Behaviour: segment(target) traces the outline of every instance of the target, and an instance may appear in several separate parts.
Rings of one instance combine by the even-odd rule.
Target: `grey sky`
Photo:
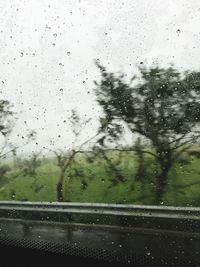
[[[128,0],[124,1],[118,0],[70,0],[0,0],[0,91],[2,99],[9,99],[14,105],[19,117],[12,139],[19,143],[16,135],[19,131],[22,135],[28,127],[37,131],[39,146],[47,146],[50,141],[55,143],[54,147],[70,147],[72,137],[69,125],[63,122],[69,115],[72,108],[76,108],[80,112],[81,116],[92,117],[93,119],[90,125],[86,128],[81,137],[81,142],[93,134],[97,125],[97,121],[100,111],[95,102],[92,94],[93,80],[98,79],[98,72],[94,64],[94,59],[97,58],[112,71],[123,71],[129,73],[134,70],[134,65],[144,62],[150,64],[157,62],[164,66],[171,62],[177,67],[183,69],[198,69],[200,65],[200,2],[196,0]],[[25,151],[38,147],[32,144]]]

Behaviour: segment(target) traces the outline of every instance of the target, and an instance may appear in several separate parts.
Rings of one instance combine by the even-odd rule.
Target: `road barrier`
[[[173,230],[182,231],[189,231],[196,232],[200,231],[200,208],[180,207],[154,206],[132,205],[108,204],[82,203],[63,203],[55,202],[51,203],[47,202],[32,202],[10,201],[0,201],[0,217],[48,221],[67,222],[74,223],[95,224],[132,227]]]

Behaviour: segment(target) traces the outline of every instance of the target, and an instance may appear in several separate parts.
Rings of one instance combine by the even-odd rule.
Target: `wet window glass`
[[[127,263],[154,264],[150,266],[199,266],[200,258],[199,250],[200,244],[200,49],[200,2],[195,0],[8,0],[0,0],[0,243],[43,249],[49,251]]]
[[[0,38],[0,66],[1,70],[0,87],[0,130],[1,136],[0,145],[0,200],[20,201],[75,202],[199,207],[200,203],[200,186],[199,169],[200,148],[199,144],[200,130],[200,115],[199,24],[200,7],[198,1],[92,1],[83,0],[71,1],[1,1],[0,6],[1,17]]]

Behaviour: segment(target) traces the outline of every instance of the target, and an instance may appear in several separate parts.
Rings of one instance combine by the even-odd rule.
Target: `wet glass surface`
[[[0,200],[105,203],[180,206],[200,206],[199,192],[200,188],[199,173],[200,110],[199,35],[199,13],[200,9],[198,1],[183,0],[176,2],[169,0],[164,2],[159,0],[95,1],[82,0],[70,1],[22,1],[1,0],[0,5],[1,24],[0,37],[0,67],[1,71],[0,90]]]
[[[19,241],[25,239],[30,242],[33,241],[45,241],[56,244],[74,246],[107,251],[112,259],[112,255],[121,254],[124,258],[139,257],[141,258],[150,257],[152,262],[165,261],[169,263],[178,263],[182,262],[184,267],[186,262],[190,265],[199,263],[200,255],[199,256],[200,237],[200,233],[187,233],[161,230],[163,231],[134,228],[113,228],[111,232],[108,227],[81,225],[70,225],[58,223],[47,223],[43,222],[2,220],[1,218],[0,223],[0,237],[2,241],[4,237],[14,239],[15,238]],[[113,260],[115,259],[113,255]]]
[[[189,210],[187,214],[179,211],[174,207],[200,207],[200,39],[200,5],[198,0],[117,0],[48,0],[42,1],[0,0],[0,182],[0,207],[4,200],[19,203],[47,202],[49,207],[54,206],[57,213],[55,217],[60,219],[62,210],[54,203],[88,203],[91,207],[93,203],[143,205],[166,207],[172,207],[172,210],[158,212],[156,216],[161,217],[160,221],[153,218],[152,211],[135,214],[137,224],[131,224],[129,210],[126,218],[119,216],[119,206],[107,216],[101,215],[107,211],[100,209],[90,217],[88,209],[83,216],[78,214],[76,209],[67,212],[68,221],[74,222],[81,218],[86,225],[91,218],[96,226],[70,226],[51,222],[51,217],[37,206],[32,209],[33,216],[26,217],[31,220],[34,216],[45,219],[49,223],[11,221],[2,218],[10,212],[9,217],[24,218],[17,215],[17,206],[0,211],[0,240],[7,237],[36,241],[42,240],[62,245],[67,244],[90,249],[95,248],[123,255],[135,255],[161,261],[166,259],[199,262],[199,211]],[[177,224],[169,223],[169,229],[165,226],[176,216],[179,221],[178,231]],[[114,221],[124,228],[107,227]],[[141,230],[148,225],[155,230]],[[158,230],[161,225],[171,231]],[[107,224],[104,228],[96,224]],[[113,213],[118,217],[116,222]],[[81,204],[77,209],[82,210]]]

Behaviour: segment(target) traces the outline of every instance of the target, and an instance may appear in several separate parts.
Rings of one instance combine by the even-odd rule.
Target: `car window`
[[[184,227],[179,224],[180,229],[197,229],[195,222],[187,225],[186,220],[196,220],[199,215],[200,197],[199,193],[200,187],[200,123],[199,20],[200,6],[198,1],[122,0],[115,1],[97,0],[22,1],[2,0],[0,4],[0,45],[0,71],[0,203],[4,210],[10,209],[17,211],[20,207],[31,212],[29,219],[33,219],[37,209],[39,218],[43,218],[42,208],[47,211],[45,221],[57,218],[63,222],[67,218],[59,213],[73,211],[73,220],[77,222],[109,225],[147,227],[175,230],[163,220],[158,222],[148,218],[153,214],[158,217],[177,216],[184,217]],[[146,249],[145,256],[150,256],[150,249]],[[138,221],[137,216],[147,218]],[[82,210],[83,217],[76,215]],[[54,218],[51,212],[57,212]],[[134,220],[129,218],[134,213]],[[118,216],[116,221],[112,216]],[[101,237],[105,234],[99,233]]]

